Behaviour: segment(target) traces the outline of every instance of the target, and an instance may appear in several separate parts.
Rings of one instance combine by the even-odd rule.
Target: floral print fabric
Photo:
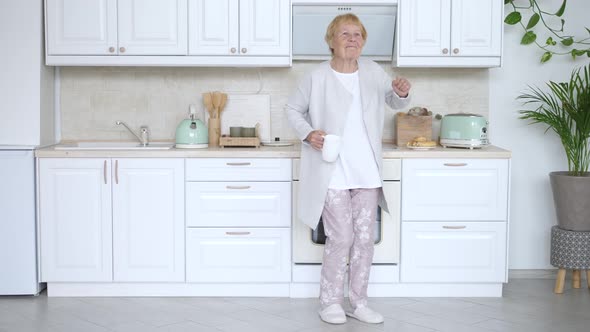
[[[374,245],[374,231],[378,199],[381,188],[371,188],[369,189],[349,189],[343,190],[329,189],[326,198],[322,215],[322,219],[326,236],[320,284],[320,301],[322,308],[337,303],[342,304],[344,293],[344,284],[348,262],[349,284],[349,299],[353,309],[367,304],[367,290],[371,264],[373,259]]]

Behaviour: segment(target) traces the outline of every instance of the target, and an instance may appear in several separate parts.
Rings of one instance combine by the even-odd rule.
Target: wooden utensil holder
[[[219,145],[220,138],[221,134],[220,123],[220,119],[218,118],[209,118],[208,126],[209,142],[209,147],[218,147]]]

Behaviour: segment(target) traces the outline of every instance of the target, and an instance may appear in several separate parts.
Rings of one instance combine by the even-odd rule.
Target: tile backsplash
[[[152,140],[173,140],[177,124],[187,116],[189,103],[195,104],[199,110],[203,110],[201,92],[218,90],[231,94],[270,94],[271,137],[279,137],[283,140],[296,140],[282,108],[303,74],[317,66],[317,62],[295,62],[291,68],[189,68],[147,67],[64,67],[60,69],[61,91],[61,140],[130,140],[134,138],[123,128],[114,124],[118,120],[126,122],[132,129],[143,125],[149,126]],[[435,114],[466,112],[481,114],[488,117],[488,69],[470,69],[392,68],[389,63],[382,63],[383,68],[393,76],[397,75],[407,77],[412,84],[412,101],[409,107],[418,106],[426,107]],[[398,110],[386,109],[384,139],[391,140],[394,136],[394,115]],[[438,134],[438,121],[434,121],[433,136]]]

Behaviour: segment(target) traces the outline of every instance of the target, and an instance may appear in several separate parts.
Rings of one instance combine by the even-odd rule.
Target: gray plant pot
[[[550,172],[550,180],[553,194],[558,224],[561,229],[576,231],[590,231],[590,172],[586,172],[583,176],[575,176],[569,175],[569,172],[564,171],[560,172]]]

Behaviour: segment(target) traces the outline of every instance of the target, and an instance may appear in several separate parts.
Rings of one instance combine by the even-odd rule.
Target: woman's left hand
[[[396,77],[392,82],[392,88],[395,93],[400,97],[404,98],[408,96],[411,86],[410,82],[406,79],[402,77]]]

